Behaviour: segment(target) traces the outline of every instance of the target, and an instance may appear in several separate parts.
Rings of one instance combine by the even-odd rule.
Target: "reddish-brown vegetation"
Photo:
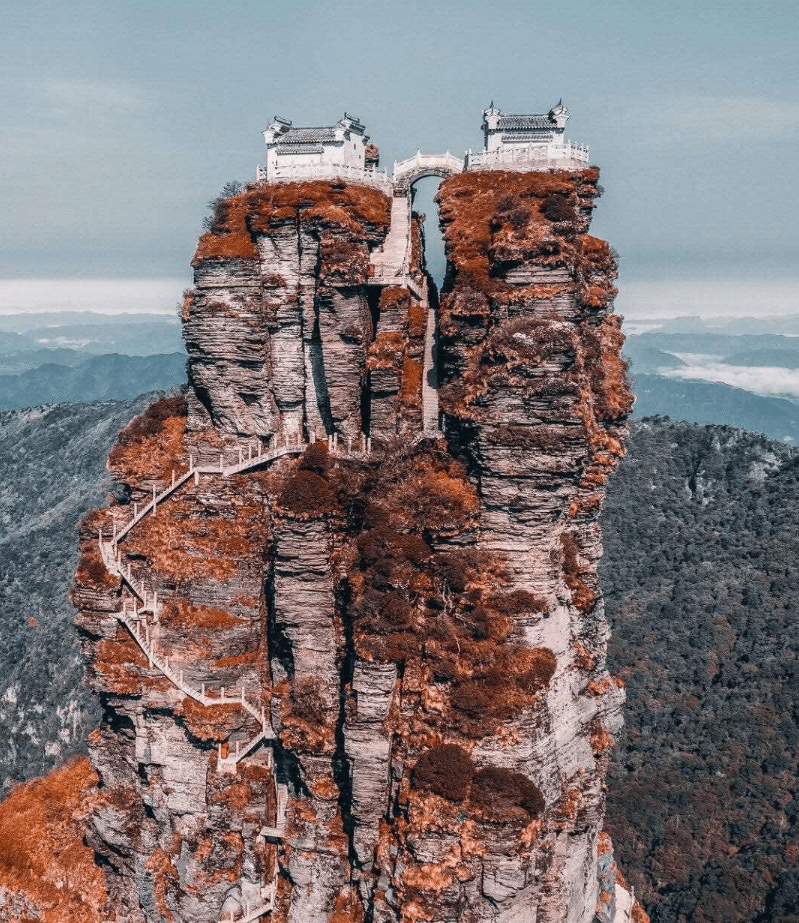
[[[162,625],[177,632],[191,634],[193,630],[204,632],[214,631],[223,632],[241,625],[241,618],[225,610],[213,607],[199,605],[191,603],[183,597],[171,596],[162,600],[159,616]]]
[[[75,577],[75,581],[78,587],[99,592],[114,590],[119,587],[119,578],[113,576],[106,567],[101,554],[97,539],[93,536],[81,542],[81,551],[78,566]]]
[[[313,471],[300,468],[287,482],[277,499],[277,504],[282,511],[298,518],[310,518],[337,514],[339,510],[335,494],[327,480]]]
[[[55,770],[45,777],[15,786],[0,806],[0,886],[31,911],[29,919],[49,923],[101,923],[105,918],[104,908],[107,899],[101,869],[95,864],[93,851],[83,843],[85,820],[92,808],[96,792],[97,777],[87,758],[81,758]]]
[[[404,353],[407,344],[401,333],[394,331],[388,331],[378,335],[370,345],[367,356],[367,367],[371,370],[392,368],[398,371],[402,368]]]
[[[122,546],[123,552],[144,558],[162,579],[181,581],[211,578],[222,581],[229,579],[249,561],[261,560],[269,537],[263,498],[259,498],[257,490],[242,489],[238,496],[225,502],[220,501],[213,509],[197,508],[185,494],[171,499],[160,507],[157,514],[145,517],[126,538]]]
[[[147,660],[138,646],[125,629],[119,626],[114,639],[101,639],[96,645],[92,667],[104,691],[122,695],[137,694],[143,691],[143,672],[147,667]]]
[[[260,234],[270,234],[285,223],[305,224],[317,230],[332,228],[352,239],[380,241],[386,233],[390,217],[389,201],[384,194],[372,188],[333,180],[256,186],[234,197],[218,200],[212,220],[211,231],[201,237],[192,264],[196,266],[203,261],[237,259],[254,260],[259,257],[254,238]]]
[[[175,709],[175,714],[181,717],[186,727],[192,736],[203,742],[221,742],[228,738],[232,730],[240,727],[245,723],[247,715],[239,705],[231,704],[205,706],[188,697],[184,697],[181,702]]]
[[[548,685],[556,669],[556,658],[548,648],[529,649],[505,644],[486,665],[481,665],[475,675],[458,682],[450,697],[452,705],[461,716],[458,723],[463,733],[480,737],[501,721],[505,721],[532,703],[537,693]]]
[[[475,769],[474,763],[467,752],[457,745],[446,744],[424,751],[415,765],[412,776],[414,785],[421,789],[427,790],[453,801],[462,801],[468,796]]]
[[[163,480],[170,478],[172,470],[181,473],[185,468],[182,450],[185,429],[186,407],[184,396],[164,397],[153,403],[121,432],[109,456],[108,466],[119,480],[138,485],[145,480],[153,478]]]
[[[497,767],[488,767],[477,772],[473,778],[469,797],[472,808],[485,822],[496,823],[526,823],[543,811],[545,803],[541,792],[531,779],[517,772]]]
[[[579,562],[579,547],[575,536],[569,532],[564,532],[561,536],[561,544],[563,552],[563,569],[564,579],[572,594],[572,598],[575,606],[583,611],[589,611],[596,600],[597,593],[586,584],[583,578],[586,572]]]
[[[589,208],[599,192],[597,188],[598,170],[590,168],[580,172],[507,172],[499,174],[488,172],[462,173],[444,180],[437,196],[440,206],[440,218],[445,230],[449,258],[456,269],[458,287],[481,289],[503,287],[492,273],[502,261],[540,254],[550,263],[574,264],[573,248],[569,240],[555,235],[553,221],[542,209],[545,203],[553,203],[555,196],[565,202],[558,215],[568,206],[573,217],[575,207]]]
[[[626,417],[632,410],[634,399],[627,382],[627,363],[622,357],[621,351],[624,343],[624,335],[621,329],[621,319],[616,314],[605,317],[599,326],[587,326],[584,333],[585,353],[585,366],[591,382],[593,396],[594,413],[598,419],[617,421]]]

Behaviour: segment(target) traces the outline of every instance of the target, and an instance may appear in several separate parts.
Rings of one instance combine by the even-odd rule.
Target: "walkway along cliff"
[[[105,719],[90,741],[101,789],[87,831],[106,878],[109,918],[132,923],[244,921],[588,923],[646,919],[619,878],[603,823],[603,781],[625,694],[605,668],[606,625],[595,573],[602,542],[597,521],[607,476],[621,455],[631,397],[626,385],[619,322],[611,313],[616,266],[608,244],[588,234],[599,172],[585,163],[553,164],[517,158],[463,171],[463,161],[435,160],[446,178],[438,194],[449,268],[440,298],[424,268],[422,223],[411,209],[412,169],[400,169],[396,186],[365,174],[298,179],[267,175],[238,195],[220,202],[194,257],[195,282],[182,306],[190,383],[184,397],[161,399],[122,432],[108,463],[120,485],[111,505],[85,518],[74,597],[89,679],[104,704]]]

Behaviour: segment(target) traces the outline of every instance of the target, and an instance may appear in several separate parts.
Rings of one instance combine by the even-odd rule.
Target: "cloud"
[[[792,370],[779,367],[752,367],[728,365],[707,361],[707,356],[704,364],[693,365],[688,367],[670,370],[662,370],[658,373],[667,377],[685,379],[696,379],[722,383],[761,395],[785,397],[799,400],[799,370]],[[688,357],[680,353],[680,357],[684,360]],[[699,357],[689,357],[696,362]]]
[[[86,310],[109,314],[128,313],[160,313],[173,314],[186,283],[183,279],[0,279],[0,314],[37,313],[41,312]]]
[[[679,126],[683,132],[696,132],[698,138],[708,141],[735,141],[740,144],[741,140],[752,132],[752,126],[756,125],[756,141],[761,142],[767,139],[775,140],[792,135],[799,126],[799,104],[792,100],[782,100],[761,96],[740,95],[728,96],[699,95],[679,99],[663,114]]]
[[[799,282],[774,282],[760,279],[756,281],[726,281],[722,280],[675,282],[621,282],[619,295],[616,300],[616,310],[632,321],[642,322],[654,318],[673,318],[689,315],[705,317],[742,317],[799,314]]]

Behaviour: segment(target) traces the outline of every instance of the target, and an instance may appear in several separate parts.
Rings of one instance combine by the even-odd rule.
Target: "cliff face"
[[[444,429],[436,430],[425,361],[433,329],[418,221],[411,221],[411,269],[404,285],[374,285],[369,255],[386,237],[392,203],[378,191],[341,182],[263,185],[222,203],[194,258],[195,285],[183,305],[190,385],[186,398],[161,400],[124,430],[108,461],[125,499],[86,517],[74,597],[89,676],[104,705],[104,722],[90,742],[102,788],[88,827],[118,920],[216,922],[222,914],[279,921],[578,921],[622,919],[609,840],[601,833],[607,753],[619,724],[623,692],[605,669],[606,628],[595,573],[602,546],[597,521],[605,478],[621,452],[628,407],[618,323],[609,312],[615,264],[606,244],[586,234],[598,173],[462,174],[443,183],[439,197],[450,265],[438,323]]]

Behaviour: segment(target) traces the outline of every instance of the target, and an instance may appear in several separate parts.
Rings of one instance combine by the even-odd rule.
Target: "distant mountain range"
[[[771,367],[793,369],[799,368],[799,343],[796,349],[775,348],[767,349],[746,349],[726,357],[722,360],[725,364],[752,367]]]
[[[16,362],[23,366],[33,358],[52,353],[59,356],[60,362],[49,362],[15,373],[0,374],[0,410],[11,410],[43,404],[85,402],[112,399],[122,400],[133,398],[146,391],[167,390],[185,382],[185,353],[175,352],[163,355],[129,356],[116,354],[85,357],[81,354],[65,350],[41,350],[34,353],[19,354],[15,357],[0,357],[0,367],[6,368]]]
[[[770,438],[799,444],[799,404],[781,398],[760,396],[744,390],[719,383],[661,376],[635,372],[633,386],[636,397],[634,417],[666,416],[674,420],[710,424],[720,424],[743,428],[764,434]]]
[[[629,360],[636,400],[634,414],[637,418],[660,415],[688,422],[729,425],[763,433],[771,438],[799,444],[799,396],[796,392],[796,376],[766,371],[757,379],[745,371],[750,368],[799,370],[799,337],[776,334],[736,334],[698,329],[694,332],[668,332],[662,329],[628,337],[623,351]],[[731,372],[735,380],[747,385],[754,381],[787,394],[787,397],[759,393],[711,379],[717,376],[729,380]]]
[[[146,356],[155,354],[177,352],[183,350],[180,321],[174,315],[104,315],[87,312],[65,312],[56,314],[0,315],[0,354],[20,353],[45,348],[67,348],[95,355],[111,353]]]
[[[777,334],[734,334],[713,332],[673,333],[658,331],[652,331],[628,338],[627,350],[647,347],[675,353],[698,354],[721,357],[746,350],[780,350],[799,355],[799,337],[788,336]]]

